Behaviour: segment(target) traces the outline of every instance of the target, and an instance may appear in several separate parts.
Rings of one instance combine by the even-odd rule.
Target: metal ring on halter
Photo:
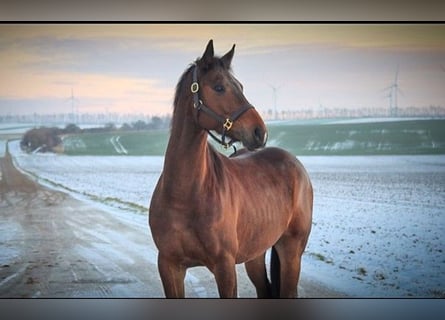
[[[191,85],[191,92],[193,93],[197,93],[199,90],[199,86],[198,82],[193,82]]]

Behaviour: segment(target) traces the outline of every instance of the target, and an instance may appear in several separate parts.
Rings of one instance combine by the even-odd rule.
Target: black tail
[[[271,290],[272,298],[279,298],[280,296],[280,262],[278,254],[275,248],[273,247],[272,246],[271,253],[270,273],[271,279]]]

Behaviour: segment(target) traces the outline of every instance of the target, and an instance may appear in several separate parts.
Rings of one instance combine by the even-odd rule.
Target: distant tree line
[[[131,131],[154,130],[165,129],[168,125],[169,121],[158,117],[153,117],[149,123],[141,120],[136,121],[129,124],[125,123],[118,129],[114,123],[108,123],[101,127],[85,128],[83,129],[75,124],[69,124],[63,129],[56,127],[42,127],[30,129],[24,134],[20,143],[21,149],[27,152],[61,152],[63,149],[61,136],[71,134],[96,133],[103,133],[121,131]]]
[[[153,116],[150,122],[147,122],[140,120],[130,123],[132,124],[125,123],[121,126],[120,130],[125,131],[133,131],[152,130],[156,130],[163,129],[168,127],[170,122],[170,118],[168,118],[164,119],[156,116]]]

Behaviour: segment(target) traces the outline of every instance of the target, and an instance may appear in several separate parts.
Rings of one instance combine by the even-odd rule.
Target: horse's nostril
[[[254,136],[257,144],[261,146],[265,145],[267,139],[267,135],[265,131],[262,128],[258,127],[254,129]]]

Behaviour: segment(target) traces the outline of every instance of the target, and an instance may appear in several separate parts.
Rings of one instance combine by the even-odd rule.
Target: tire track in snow
[[[120,136],[112,136],[110,139],[110,141],[113,146],[115,150],[118,154],[128,154],[128,152],[123,146],[120,141]]]

